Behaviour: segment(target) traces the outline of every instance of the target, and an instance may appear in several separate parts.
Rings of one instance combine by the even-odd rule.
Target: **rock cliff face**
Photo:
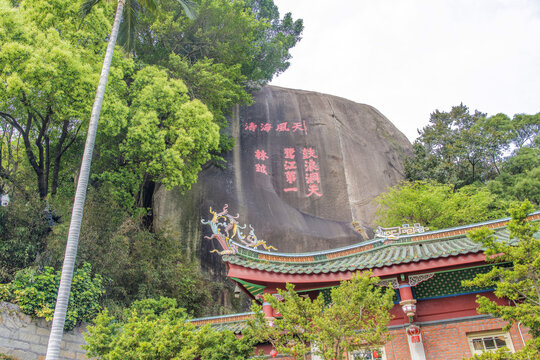
[[[154,195],[154,227],[180,238],[193,253],[202,256],[205,268],[219,269],[220,257],[208,254],[214,248],[221,249],[216,241],[204,239],[204,235],[210,235],[210,228],[201,224],[201,219],[210,219],[209,207],[218,212],[227,204],[229,213],[233,215],[239,214],[239,225],[250,224],[258,238],[277,248],[279,252],[307,252],[344,246],[362,241],[363,235],[354,229],[352,222],[356,221],[370,233],[375,209],[372,199],[403,178],[403,160],[411,151],[411,145],[405,136],[387,119],[373,107],[325,94],[268,86],[255,95],[255,103],[248,107],[237,107],[231,119],[231,131],[236,140],[235,148],[225,156],[227,162],[225,168],[210,166],[201,172],[198,183],[183,196],[177,190],[167,191],[162,187],[157,188]],[[249,225],[244,232],[250,232]]]

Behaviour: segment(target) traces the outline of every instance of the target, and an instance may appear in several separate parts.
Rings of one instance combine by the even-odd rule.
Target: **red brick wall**
[[[407,337],[405,329],[400,329],[391,331],[392,341],[385,345],[385,352],[387,360],[401,360],[410,359],[410,355],[409,350]]]
[[[477,332],[502,329],[506,323],[499,319],[483,319],[435,325],[429,325],[421,326],[422,332],[422,337],[427,360],[460,360],[471,356],[466,334]],[[387,360],[409,360],[410,356],[405,329],[392,330],[393,340],[385,345],[385,351]],[[523,344],[516,325],[509,332],[515,350],[521,349]],[[530,337],[522,327],[522,331],[526,342]]]

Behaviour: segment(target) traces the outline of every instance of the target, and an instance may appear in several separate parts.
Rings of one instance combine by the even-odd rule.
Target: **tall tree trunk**
[[[63,149],[63,146],[68,134],[69,124],[69,120],[64,120],[62,130],[62,132],[55,149],[53,167],[53,172],[51,184],[51,195],[56,195],[58,186],[58,181],[60,166],[60,160],[63,153],[70,146],[69,142],[65,149]]]
[[[57,360],[59,355],[68,303],[76,256],[86,194],[97,127],[113,53],[114,48],[117,38],[123,10],[125,4],[125,0],[118,0],[117,10],[106,53],[98,86],[90,120],[86,142],[75,196],[62,271],[55,310],[51,328],[47,351],[46,360]]]

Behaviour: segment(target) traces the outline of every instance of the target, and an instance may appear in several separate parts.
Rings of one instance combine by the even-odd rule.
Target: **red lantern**
[[[374,359],[379,359],[379,354],[377,350],[374,350],[372,354]]]
[[[419,343],[420,341],[420,339],[421,329],[417,326],[413,324],[411,324],[407,329],[407,333],[410,337],[411,335],[411,342],[414,343]]]
[[[277,355],[277,351],[274,349],[273,348],[270,352],[270,356],[273,358],[275,358]]]

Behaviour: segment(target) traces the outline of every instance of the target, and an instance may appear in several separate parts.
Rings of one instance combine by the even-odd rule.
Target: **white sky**
[[[294,0],[274,0],[281,13],[292,12],[294,20],[301,17],[304,21],[303,39],[293,48],[290,68],[272,81],[272,85],[315,91],[340,96],[356,102],[374,106],[393,122],[412,142],[418,135],[416,130],[428,124],[430,113],[437,109],[445,111],[462,102],[472,110],[477,109],[490,115],[502,112],[512,117],[515,113],[540,113],[540,0]]]

